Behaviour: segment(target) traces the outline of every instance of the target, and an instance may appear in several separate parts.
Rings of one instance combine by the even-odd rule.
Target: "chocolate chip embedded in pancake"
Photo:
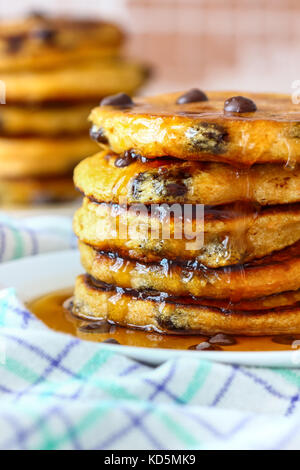
[[[137,160],[140,156],[137,154],[132,150],[124,152],[124,154],[116,158],[114,162],[114,166],[117,168],[122,168],[126,167],[130,165]]]
[[[26,39],[24,35],[25,34],[15,34],[17,35],[12,35],[7,37],[6,40],[6,52],[9,54],[14,54],[20,51],[24,42]]]
[[[150,329],[169,334],[195,333],[207,335],[213,335],[219,333],[255,336],[289,334],[300,334],[300,306],[293,305],[278,309],[259,311],[224,311],[219,308],[209,307],[201,304],[197,305],[181,303],[179,298],[176,303],[167,301],[161,302],[140,298],[133,293],[124,292],[120,289],[104,290],[93,285],[89,277],[85,276],[79,276],[76,281],[74,303],[74,312],[77,316],[109,320],[123,326],[127,326]]]
[[[247,166],[257,163],[286,163],[293,165],[300,161],[300,140],[297,136],[300,119],[299,106],[292,103],[290,95],[254,93],[243,93],[243,107],[239,98],[240,105],[234,107],[236,112],[224,113],[224,102],[230,98],[238,96],[237,92],[207,92],[208,101],[177,104],[182,93],[175,93],[146,98],[134,98],[136,106],[125,110],[108,107],[98,107],[92,111],[90,119],[95,126],[103,128],[108,139],[110,148],[119,154],[131,149],[148,158],[171,156],[186,160],[193,160],[227,162],[239,167]],[[254,105],[250,106],[254,102],[257,109],[254,113]]]
[[[107,144],[108,142],[105,136],[103,129],[99,129],[92,127],[90,130],[90,135],[91,139],[98,143]]]

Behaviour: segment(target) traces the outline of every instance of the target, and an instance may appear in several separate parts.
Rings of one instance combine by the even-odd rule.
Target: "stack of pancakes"
[[[84,318],[103,319],[122,325],[169,333],[268,335],[300,333],[300,111],[286,95],[247,94],[246,98],[233,92],[212,92],[207,94],[195,89],[183,94],[172,94],[131,101],[127,95],[106,98],[91,114],[92,134],[102,145],[102,152],[81,162],[75,171],[75,185],[84,195],[83,205],[75,215],[74,228],[79,240],[82,262],[87,274],[77,278],[74,301],[74,313]],[[184,222],[184,236],[178,236],[177,229]]]
[[[123,34],[117,26],[97,20],[79,20],[63,18],[51,18],[36,13],[26,19],[12,22],[0,22],[0,88],[1,96],[0,117],[0,203],[32,203],[70,200],[76,196],[72,181],[73,168],[80,160],[94,152],[96,147],[89,139],[87,118],[91,107],[95,106],[103,96],[125,89],[130,95],[144,82],[146,74],[145,66],[120,58],[120,48],[123,42]]]

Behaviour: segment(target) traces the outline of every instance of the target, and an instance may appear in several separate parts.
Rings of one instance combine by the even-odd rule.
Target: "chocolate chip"
[[[51,43],[54,39],[55,38],[57,33],[55,30],[48,28],[38,28],[33,30],[32,30],[31,34],[30,34],[32,38],[37,39],[46,43]]]
[[[46,19],[46,17],[44,13],[40,11],[36,10],[32,10],[34,11],[29,12],[28,17],[33,19],[44,20]]]
[[[217,346],[212,345],[208,342],[203,342],[197,345],[190,346],[188,349],[190,350],[203,351],[210,350],[221,351],[222,349]]]
[[[287,136],[290,138],[300,139],[300,124],[299,122],[297,123],[293,123],[292,127],[289,127],[287,130]]]
[[[21,48],[25,39],[25,36],[22,34],[18,34],[20,35],[11,36],[7,38],[7,52],[10,53],[18,53]]]
[[[194,88],[182,95],[177,99],[176,104],[185,104],[193,102],[199,102],[208,101],[208,98],[206,94],[202,91],[198,89]]]
[[[109,338],[101,342],[107,344],[111,344],[120,345],[120,343],[116,340],[113,338]]]
[[[74,304],[74,298],[72,295],[72,297],[67,299],[63,304],[63,308],[66,310],[70,311],[71,312],[73,308]]]
[[[251,99],[241,96],[237,96],[229,98],[225,101],[224,106],[224,112],[227,113],[231,113],[233,112],[238,113],[242,113],[255,112],[257,109],[256,105]]]
[[[188,148],[187,151],[193,151],[205,152],[213,154],[223,154],[226,150],[228,138],[228,133],[224,127],[214,123],[206,122],[200,122],[187,129],[186,134]]]
[[[153,77],[154,73],[153,67],[149,66],[145,66],[145,64],[142,70],[144,80],[146,81]]]
[[[159,313],[156,318],[157,322],[158,322],[159,326],[165,330],[176,331],[180,330],[176,324],[176,321],[174,317],[164,317],[163,314]]]
[[[187,192],[187,188],[185,184],[181,183],[171,183],[166,185],[166,189],[168,197],[169,196],[184,196]]]
[[[90,135],[91,139],[99,143],[107,144],[108,142],[108,140],[106,136],[105,137],[105,132],[103,128],[99,128],[95,125],[91,127],[90,131]]]
[[[86,332],[105,333],[109,333],[111,329],[112,326],[107,322],[105,320],[102,320],[98,321],[93,321],[84,325],[78,328],[82,332]]]
[[[101,106],[119,106],[124,107],[131,106],[135,105],[130,96],[124,93],[120,93],[103,98],[99,105]]]
[[[236,339],[234,337],[224,334],[218,334],[209,339],[209,343],[213,345],[217,345],[224,346],[233,345],[237,343]]]
[[[122,168],[128,166],[132,163],[138,158],[141,156],[138,154],[133,150],[127,150],[129,151],[125,151],[122,156],[118,157],[115,161],[114,165],[118,168]]]
[[[116,159],[114,164],[116,168],[121,168],[129,166],[133,161],[134,160],[126,157],[120,157]]]
[[[280,335],[282,336],[276,336],[272,338],[272,342],[283,345],[292,345],[294,341],[299,340],[300,338],[300,336],[284,335]]]

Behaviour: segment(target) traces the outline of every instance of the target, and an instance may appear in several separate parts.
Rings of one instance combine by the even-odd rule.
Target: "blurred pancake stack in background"
[[[107,320],[122,325],[174,334],[179,333],[262,335],[300,334],[300,112],[287,95],[263,94],[247,94],[246,98],[234,92],[204,92],[194,89],[186,92],[132,100],[125,94],[108,97],[91,114],[92,127],[91,134],[102,146],[102,153],[81,162],[75,171],[75,185],[84,195],[83,205],[75,214],[74,229],[79,241],[82,262],[87,274],[77,279],[74,301],[74,313],[84,318]]]
[[[77,196],[72,181],[72,173],[75,165],[83,158],[94,152],[96,144],[89,139],[87,118],[91,107],[95,106],[103,96],[123,90],[130,94],[136,91],[144,82],[147,76],[147,70],[144,66],[121,57],[121,48],[124,38],[122,31],[116,25],[96,20],[84,20],[67,18],[49,17],[36,13],[23,20],[0,23],[0,73],[2,100],[6,97],[6,104],[0,105],[0,204],[32,204],[71,201]]]

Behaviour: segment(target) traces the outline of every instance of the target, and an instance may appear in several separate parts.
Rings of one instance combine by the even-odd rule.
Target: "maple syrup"
[[[98,319],[94,321],[81,319],[73,315],[68,307],[68,300],[73,296],[73,289],[64,289],[64,290],[52,292],[30,302],[28,305],[29,310],[40,320],[50,328],[56,331],[69,334],[88,341],[119,344],[125,346],[132,346],[154,348],[193,350],[201,351],[210,349],[228,351],[275,351],[292,350],[292,343],[300,337],[293,336],[261,337],[234,336],[234,340],[227,342],[231,344],[206,348],[196,347],[202,343],[208,343],[209,338],[197,335],[167,335],[128,328],[120,327],[113,324],[109,324]]]

